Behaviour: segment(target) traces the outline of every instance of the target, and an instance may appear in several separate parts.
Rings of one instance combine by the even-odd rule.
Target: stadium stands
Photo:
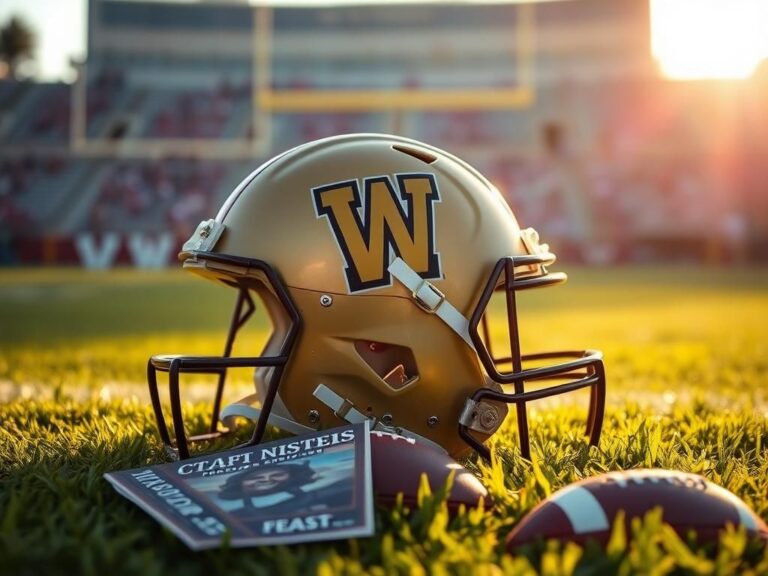
[[[165,160],[156,162],[127,162],[111,166],[100,182],[98,195],[92,205],[88,219],[81,224],[84,230],[127,232],[139,230],[172,230],[176,236],[182,238],[191,234],[197,222],[210,215],[217,207],[211,203],[219,199],[210,192],[218,190],[225,171],[222,163],[188,160]]]
[[[721,86],[714,100],[712,87],[666,82],[655,76],[648,48],[646,7],[630,0],[612,1],[610,10],[596,0],[544,3],[536,7],[535,100],[518,109],[308,110],[269,112],[267,124],[257,126],[253,49],[254,11],[243,6],[93,0],[81,128],[77,125],[77,91],[71,84],[0,81],[0,263],[76,261],[71,240],[81,234],[170,234],[180,243],[199,219],[208,217],[240,179],[268,156],[311,139],[347,132],[395,132],[442,146],[473,163],[498,186],[524,225],[532,225],[566,257],[579,260],[590,254],[598,260],[719,259],[763,255],[768,207],[761,188],[768,162],[759,160],[759,150],[768,150],[764,113],[759,105],[768,83]],[[308,101],[325,90],[369,89],[410,91],[480,85],[501,88],[518,83],[523,70],[505,52],[504,38],[520,18],[509,6],[381,7],[286,9],[273,12],[274,40],[270,89],[299,90]],[[387,46],[385,32],[394,28],[404,31],[402,46]],[[746,134],[758,155],[747,164]],[[377,48],[349,50],[364,37]],[[229,144],[243,145],[230,154],[215,154]],[[181,144],[196,143],[193,153]],[[445,38],[460,37],[454,47]],[[455,47],[474,46],[463,53]]]

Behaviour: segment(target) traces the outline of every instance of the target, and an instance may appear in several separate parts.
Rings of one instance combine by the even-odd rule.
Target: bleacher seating
[[[578,258],[595,245],[613,245],[620,258],[667,257],[679,246],[704,246],[714,237],[738,243],[750,235],[760,242],[768,228],[768,203],[764,198],[766,134],[765,121],[766,72],[754,89],[723,88],[715,102],[710,89],[664,82],[650,74],[642,25],[643,2],[580,1],[537,4],[538,47],[535,56],[535,99],[523,109],[282,111],[269,115],[269,134],[256,134],[253,87],[253,9],[247,5],[103,2],[91,23],[100,27],[87,63],[85,137],[101,146],[84,151],[72,145],[72,87],[65,84],[0,80],[0,223],[5,235],[44,237],[94,231],[123,233],[169,231],[181,238],[203,217],[209,217],[238,181],[269,156],[310,140],[347,132],[393,132],[435,144],[474,164],[499,188],[524,226],[534,225],[559,252]],[[275,10],[275,35],[270,74],[271,88],[311,91],[357,89],[414,90],[476,85],[510,88],[519,80],[515,61],[509,58],[506,33],[517,24],[517,11],[507,4],[475,9],[467,21],[467,6],[411,6],[412,15],[383,4],[362,15],[363,8]],[[205,152],[254,137],[269,142],[257,158],[238,153],[225,160]],[[356,33],[376,37],[378,49],[350,50],[341,36],[352,22]],[[133,46],[108,33],[112,31],[164,40],[153,47]],[[177,50],[176,40],[204,37],[214,52]],[[576,26],[588,31],[607,30],[607,38],[582,35],[582,44],[558,33]],[[394,23],[409,41],[390,46],[380,32]],[[163,144],[195,144],[182,152],[157,152]],[[448,41],[457,34],[470,49],[462,51]],[[292,42],[280,43],[280,33],[307,44],[301,50]],[[378,50],[392,48],[389,60]],[[656,247],[646,253],[636,246]],[[418,47],[432,47],[417,56]]]
[[[216,90],[190,90],[162,91],[162,102],[148,123],[144,135],[155,138],[219,138],[225,136],[225,131],[235,113],[235,106],[250,105],[250,94],[234,88],[223,82]],[[237,136],[242,136],[245,130],[244,125]]]
[[[218,199],[220,185],[226,174],[227,165],[220,162],[185,160],[167,160],[160,162],[121,162],[111,166],[99,183],[99,193],[92,207],[87,221],[81,223],[85,229],[104,231],[129,232],[164,229],[173,231],[178,237],[188,236],[200,220],[210,216],[215,207],[212,203]]]

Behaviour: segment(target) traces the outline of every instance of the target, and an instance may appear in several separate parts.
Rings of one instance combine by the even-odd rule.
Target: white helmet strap
[[[371,421],[372,431],[385,432],[415,439],[445,453],[446,450],[431,440],[409,430],[392,426],[386,426],[380,421],[365,415],[356,409],[352,403],[337,394],[324,384],[319,384],[313,393],[318,400],[334,411],[335,415],[350,423],[359,423],[367,420]],[[261,412],[260,408],[256,408],[252,405],[259,401],[259,394],[254,394],[227,406],[221,411],[221,420],[230,427],[234,426],[233,418],[240,417],[257,422]],[[292,418],[278,415],[274,411],[269,414],[268,423],[285,431],[298,435],[308,434],[317,430],[296,422]]]
[[[260,401],[259,394],[253,394],[237,402],[230,404],[223,409],[220,414],[221,420],[230,428],[234,426],[232,419],[236,417],[241,417],[257,423],[262,410],[252,405]],[[298,435],[310,433],[316,430],[296,422],[291,418],[279,415],[273,409],[268,416],[268,423],[281,429],[292,433]]]
[[[319,400],[333,411],[336,416],[351,423],[360,423],[370,419],[370,418],[356,409],[353,404],[346,399],[341,397],[328,387],[323,384],[319,384],[313,392],[313,396]]]
[[[447,453],[445,449],[433,441],[407,429],[395,426],[389,426],[385,425],[379,420],[365,415],[356,409],[352,403],[339,395],[327,386],[320,383],[312,394],[324,404],[333,410],[336,416],[351,423],[358,423],[367,420],[372,422],[372,432],[385,432],[409,438],[413,438],[442,452]]]
[[[416,305],[427,313],[434,314],[446,324],[474,351],[475,347],[469,335],[469,321],[445,298],[444,294],[428,281],[422,278],[401,258],[397,257],[388,267],[389,273],[410,290]],[[444,451],[441,447],[430,440],[408,430],[386,426],[356,409],[352,403],[337,394],[327,386],[319,384],[313,393],[316,398],[331,409],[340,418],[351,423],[358,423],[367,420],[375,420],[374,430],[398,433],[420,440]],[[260,410],[252,406],[254,400],[259,399],[257,394],[226,407],[222,412],[222,419],[227,420],[235,416],[244,417],[257,422]],[[302,434],[315,430],[298,423],[291,419],[271,412],[268,422],[273,425],[295,434]]]
[[[411,291],[415,303],[423,310],[428,313],[434,314],[444,322],[470,346],[475,351],[475,347],[469,335],[469,321],[445,297],[433,284],[422,278],[401,258],[397,257],[388,267],[389,273]]]

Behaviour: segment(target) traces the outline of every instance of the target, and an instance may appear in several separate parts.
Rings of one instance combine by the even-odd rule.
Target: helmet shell
[[[345,422],[312,394],[321,383],[365,414],[433,440],[455,455],[468,448],[456,433],[458,420],[468,396],[488,382],[474,349],[437,316],[418,307],[410,290],[388,274],[387,266],[398,254],[415,271],[427,279],[466,317],[472,313],[491,271],[500,258],[527,253],[516,219],[496,188],[474,168],[442,150],[413,140],[381,134],[358,134],[328,138],[300,146],[273,158],[249,175],[230,196],[215,219],[225,228],[213,252],[266,261],[278,272],[301,314],[303,325],[280,383],[275,409],[293,420],[310,427],[340,425]],[[373,350],[382,345],[410,351],[415,362],[405,383],[392,385],[365,352],[365,345]],[[266,370],[257,370],[257,388],[261,387]],[[273,320],[280,313],[268,303]],[[502,418],[507,406],[498,407]]]

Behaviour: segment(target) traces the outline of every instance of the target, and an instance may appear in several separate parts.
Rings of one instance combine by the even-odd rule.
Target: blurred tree
[[[17,16],[12,16],[4,26],[0,27],[0,61],[6,65],[6,74],[16,78],[18,73],[20,64],[34,56],[36,42],[36,38],[32,29],[24,20]]]

